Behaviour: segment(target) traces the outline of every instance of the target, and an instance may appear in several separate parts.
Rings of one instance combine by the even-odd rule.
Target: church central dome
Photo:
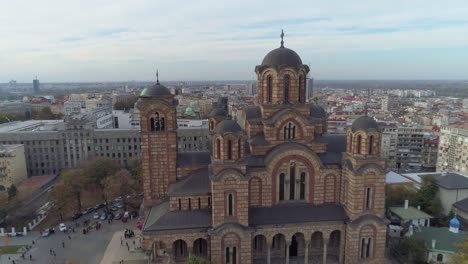
[[[261,65],[264,66],[278,66],[282,65],[293,66],[298,66],[302,65],[302,61],[299,55],[294,51],[290,49],[284,47],[284,42],[283,40],[284,34],[282,30],[281,39],[281,45],[280,47],[269,52],[264,58]]]

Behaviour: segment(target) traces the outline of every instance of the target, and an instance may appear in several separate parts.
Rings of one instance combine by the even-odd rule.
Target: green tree
[[[81,195],[86,186],[86,179],[84,178],[84,174],[82,169],[70,169],[63,172],[62,171],[61,179],[64,183],[65,184],[70,187],[71,193],[75,199],[77,204],[77,207],[78,211],[81,211],[82,207]]]
[[[44,107],[39,111],[35,117],[35,119],[48,120],[56,119],[55,113],[54,115],[49,107]]]
[[[414,204],[418,202],[418,194],[417,190],[413,186],[401,185],[387,185],[386,188],[386,206],[389,207],[397,206],[401,206],[403,205],[405,200],[409,200],[410,204],[414,205]]]
[[[107,198],[121,196],[124,209],[127,210],[127,195],[134,193],[133,185],[133,179],[131,174],[127,169],[122,169],[113,175],[104,179],[104,192]]]
[[[194,256],[190,256],[188,260],[188,264],[211,264],[211,262],[203,258]]]
[[[464,240],[462,243],[456,244],[456,248],[458,249],[458,252],[451,257],[451,259],[450,263],[456,264],[463,263],[468,263],[468,239],[466,236]]]
[[[106,195],[105,191],[106,185],[110,184],[106,179],[110,177],[116,173],[121,167],[113,160],[109,158],[105,157],[97,157],[99,158],[85,162],[82,167],[85,178],[85,184],[88,186],[93,186],[99,189],[101,193],[103,199],[107,204],[109,196]]]
[[[8,188],[8,200],[9,202],[13,200],[16,196],[17,198],[17,194],[18,192],[17,187],[13,184]]]
[[[421,264],[426,263],[425,260],[426,249],[423,241],[417,240],[413,238],[409,237],[404,237],[393,249],[393,254],[396,256],[400,263],[410,263]]]
[[[71,212],[71,206],[69,206],[70,201],[73,196],[71,186],[67,185],[62,179],[59,179],[52,189],[49,195],[49,200],[52,201],[53,205],[51,209],[51,213],[59,216],[61,221],[63,221],[65,214]]]
[[[422,210],[423,210],[430,214],[435,215],[440,215],[442,208],[439,198],[437,197],[438,187],[436,183],[436,178],[432,175],[425,175],[421,177],[421,186],[418,192],[418,204],[421,205]]]

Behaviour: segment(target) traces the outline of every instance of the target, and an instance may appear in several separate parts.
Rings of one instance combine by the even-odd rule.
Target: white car
[[[66,225],[64,223],[60,223],[59,226],[59,230],[63,232],[64,231],[68,230],[67,229]]]
[[[99,213],[95,212],[93,216],[94,219],[99,219],[100,216]]]

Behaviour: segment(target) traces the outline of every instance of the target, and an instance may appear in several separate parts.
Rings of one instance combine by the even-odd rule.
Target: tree
[[[107,197],[121,196],[124,209],[127,210],[127,195],[134,193],[134,188],[133,190],[134,182],[133,184],[134,179],[129,171],[125,169],[121,169],[115,174],[110,177],[107,177],[104,181],[104,192]]]
[[[211,262],[203,258],[198,257],[194,256],[190,256],[188,260],[188,264],[211,264]]]
[[[401,206],[403,205],[405,200],[409,200],[411,204],[417,203],[418,195],[417,191],[414,187],[406,185],[387,185],[386,188],[386,206],[389,207],[397,206]]]
[[[140,159],[136,158],[135,158],[131,160],[130,161],[127,167],[127,168],[131,174],[131,175],[133,179],[133,184],[132,189],[133,187],[134,193],[138,194],[142,192],[142,164]]]
[[[458,249],[458,252],[451,257],[451,263],[455,264],[462,263],[468,263],[468,238],[466,237],[465,237],[463,242],[456,244],[456,248]]]
[[[439,198],[437,197],[438,187],[436,183],[436,178],[432,175],[425,175],[421,177],[421,186],[418,192],[418,202],[422,209],[428,213],[434,215],[440,215],[442,208]]]
[[[426,249],[423,241],[415,239],[411,237],[404,237],[393,249],[393,253],[400,263],[426,263],[425,260]]]
[[[71,193],[76,200],[77,204],[77,208],[80,212],[82,208],[81,197],[82,193],[86,186],[86,179],[84,178],[84,174],[82,169],[70,169],[63,172],[62,171],[61,179],[64,183],[65,184],[70,187]]]
[[[106,184],[110,184],[105,180],[109,177],[113,175],[117,172],[120,167],[115,161],[109,158],[103,157],[99,157],[95,159],[87,162],[83,164],[82,169],[85,176],[85,186],[93,186],[99,189],[102,195],[102,199],[107,203],[108,201],[108,197],[105,192]]]
[[[53,187],[50,193],[50,199],[53,203],[52,209],[51,212],[59,215],[62,222],[64,218],[63,218],[66,213],[70,212],[71,208],[69,205],[69,203],[72,197],[72,191],[70,186],[65,183],[62,179],[59,179],[55,185]]]
[[[14,199],[17,195],[18,191],[17,188],[13,183],[8,189],[8,200],[9,202]]]

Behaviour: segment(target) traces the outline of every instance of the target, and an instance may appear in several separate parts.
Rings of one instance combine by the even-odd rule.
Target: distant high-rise
[[[306,95],[307,100],[310,100],[313,96],[313,85],[314,79],[312,78],[308,79],[307,78],[306,91],[307,94]]]
[[[38,94],[40,91],[40,84],[38,78],[37,80],[37,75],[36,77],[33,81],[33,92],[34,94]]]

